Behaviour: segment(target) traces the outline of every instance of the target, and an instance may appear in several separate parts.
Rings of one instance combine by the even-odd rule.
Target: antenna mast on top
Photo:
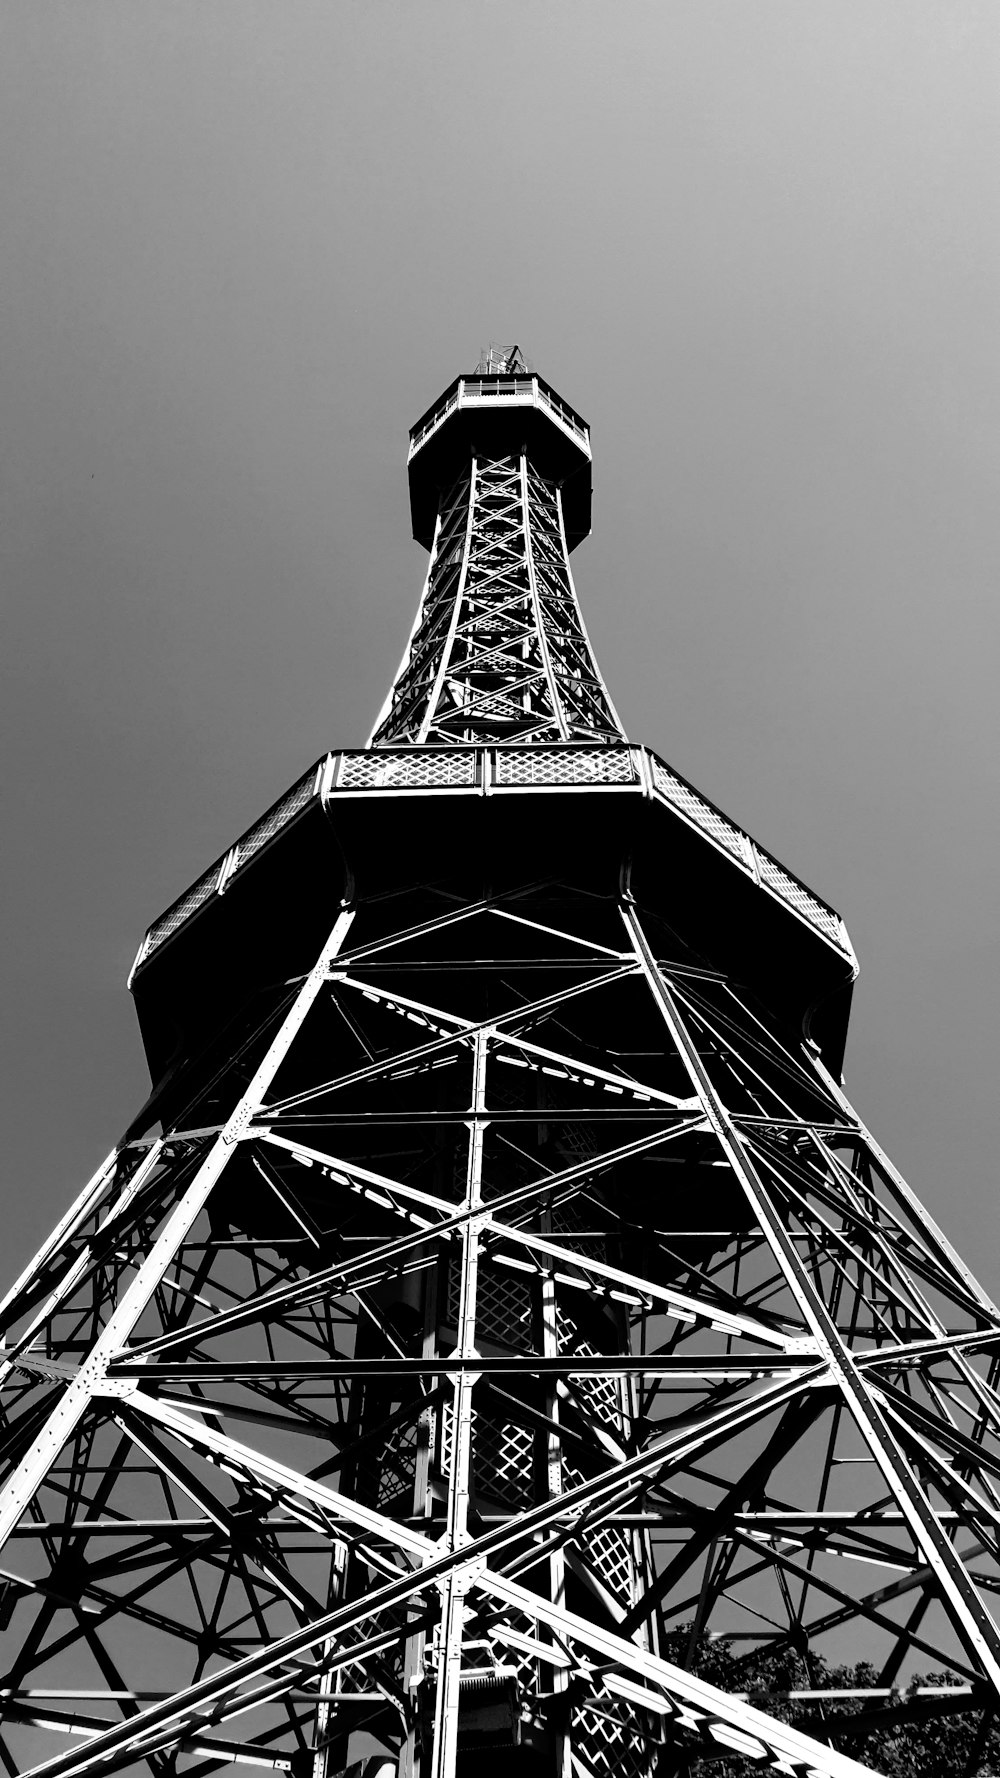
[[[506,375],[531,374],[532,366],[523,353],[519,345],[515,344],[509,347],[493,341],[481,351],[479,361],[476,368],[476,374],[483,375],[497,374]]]

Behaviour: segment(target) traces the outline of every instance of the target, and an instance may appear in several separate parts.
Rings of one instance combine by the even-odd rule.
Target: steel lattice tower
[[[325,756],[149,929],[130,977],[154,1085],[148,1102],[3,1301],[3,1759],[9,1772],[204,1774],[237,1764],[327,1778],[366,1755],[406,1777],[664,1778],[726,1755],[785,1778],[848,1778],[856,1729],[913,1715],[996,1709],[1000,1645],[993,1615],[1000,1523],[1000,1314],[856,1116],[839,1084],[855,958],[840,917],[652,753],[627,743],[591,653],[570,576],[569,553],[590,528],[588,428],[516,355],[455,382],[410,435],[413,532],[430,550],[430,570],[409,648],[368,748]],[[690,1669],[693,1649],[726,1638],[737,1660],[765,1649],[872,1662],[859,1716],[803,1693],[810,1734],[786,1726],[788,1696],[719,1691]],[[906,1692],[910,1673],[942,1673],[933,1696]]]

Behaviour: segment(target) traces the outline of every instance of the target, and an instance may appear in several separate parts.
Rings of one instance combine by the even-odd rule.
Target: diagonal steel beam
[[[568,1652],[576,1647],[588,1650],[598,1661],[619,1667],[670,1705],[670,1720],[678,1730],[704,1738],[719,1751],[746,1751],[755,1761],[769,1756],[766,1771],[804,1778],[861,1778],[869,1769],[781,1722],[621,1635],[553,1604],[514,1582],[488,1571],[475,1581],[476,1591],[545,1624]],[[739,1739],[728,1740],[712,1734],[712,1724],[725,1725],[759,1746],[742,1748]]]
[[[289,1050],[324,983],[330,961],[335,956],[353,920],[353,910],[342,911],[309,976],[300,987],[238,1105],[186,1189],[73,1381],[69,1383],[52,1413],[0,1493],[0,1548],[106,1377],[107,1362],[129,1336],[199,1214]]]
[[[401,1237],[354,1260],[332,1265],[291,1284],[277,1286],[236,1307],[184,1328],[142,1343],[136,1350],[151,1355],[189,1345],[208,1335],[212,1337],[312,1300],[359,1287],[375,1266],[381,1267],[417,1253],[465,1226],[468,1220],[526,1206],[552,1193],[583,1185],[597,1173],[626,1157],[668,1143],[681,1132],[673,1128],[658,1132],[528,1184],[491,1201],[489,1212],[461,1209],[430,1227]],[[352,1163],[299,1142],[281,1139],[282,1145],[343,1173],[364,1172]],[[385,1190],[404,1191],[400,1184],[386,1176],[369,1174],[369,1178],[382,1184]],[[497,1232],[505,1238],[513,1234],[513,1225],[497,1224]],[[264,1138],[265,1130],[255,1125],[248,1133]],[[446,1200],[437,1200],[443,1209],[453,1210],[453,1205]]]
[[[530,1250],[575,1266],[580,1270],[643,1297],[664,1303],[684,1318],[708,1322],[719,1331],[741,1338],[753,1338],[781,1351],[815,1351],[807,1336],[786,1334],[762,1319],[728,1310],[668,1287],[654,1284],[638,1275],[628,1273],[585,1255],[566,1249],[528,1230],[516,1228],[497,1219],[492,1206],[488,1226],[497,1235],[515,1242]]]
[[[909,1214],[931,1239],[940,1256],[963,1282],[971,1295],[981,1306],[987,1318],[996,1325],[1000,1323],[1000,1309],[984,1289],[952,1244],[865,1125],[839,1085],[824,1064],[814,1045],[806,1043],[803,1047],[806,1056],[834,1100],[855,1127],[887,1178],[892,1189]]]
[[[736,1408],[707,1417],[702,1425],[658,1446],[654,1452],[635,1458],[456,1549],[440,1552],[418,1533],[341,1497],[344,1515],[356,1522],[377,1520],[381,1536],[398,1547],[425,1552],[424,1565],[337,1609],[163,1702],[152,1705],[128,1723],[95,1737],[83,1754],[66,1755],[32,1770],[46,1778],[70,1778],[71,1773],[118,1769],[149,1746],[173,1745],[193,1725],[219,1721],[248,1708],[248,1697],[276,1696],[293,1682],[288,1663],[325,1642],[435,1587],[454,1570],[465,1566],[476,1585],[484,1574],[483,1563],[513,1542],[521,1543],[554,1518],[621,1488],[623,1480],[634,1480],[679,1458],[687,1447],[702,1448],[712,1429],[721,1437],[780,1405],[802,1386],[801,1382],[767,1390]],[[290,1478],[303,1493],[317,1485],[201,1426],[190,1425],[190,1417],[136,1394],[131,1403],[164,1425],[174,1421],[185,1442],[209,1446],[258,1468],[263,1476]],[[489,1582],[496,1591],[514,1586],[518,1600],[535,1600],[534,1612],[556,1609],[491,1572]],[[825,1778],[858,1778],[851,1764],[818,1768]],[[636,1646],[616,1637],[614,1645],[634,1657]],[[346,1664],[358,1656],[350,1647],[334,1660]],[[396,1627],[388,1635],[396,1641],[407,1632]],[[332,1509],[332,1491],[323,1490]],[[660,1673],[674,1672],[663,1662]]]
[[[281,1113],[330,1093],[376,1080],[399,1067],[421,1062],[459,1044],[467,1044],[479,1031],[488,1029],[499,1034],[504,1028],[541,1015],[571,1000],[637,973],[634,964],[625,963],[620,968],[601,973],[591,981],[576,983],[537,1000],[525,1003],[507,1013],[478,1021],[470,1021],[406,997],[377,991],[371,984],[352,978],[347,971],[330,971],[330,980],[348,986],[363,994],[378,992],[379,997],[396,1001],[424,1014],[440,1018],[455,1028],[445,1034],[392,1056],[274,1103],[268,1107],[265,1115],[277,1117]]]
[[[770,1243],[772,1251],[865,1441],[882,1472],[939,1587],[952,1620],[966,1648],[974,1654],[994,1690],[1000,1695],[1000,1634],[919,1481],[903,1453],[865,1377],[805,1268],[713,1083],[682,1018],[678,1004],[656,964],[631,897],[621,903],[621,915],[666,1026],[684,1062],[710,1122]]]

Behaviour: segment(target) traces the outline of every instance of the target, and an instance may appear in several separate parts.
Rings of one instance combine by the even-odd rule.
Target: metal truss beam
[[[658,1761],[743,1751],[774,1772],[842,1778],[861,1770],[844,1754],[781,1723],[780,1699],[720,1693],[672,1658],[678,1633],[810,1648],[846,1626],[870,1642],[876,1672],[939,1657],[954,1681],[941,1709],[980,1709],[999,1673],[990,1598],[1000,1586],[1000,1480],[995,1393],[980,1369],[1000,1337],[1000,1317],[935,1234],[815,1067],[749,1011],[728,980],[657,959],[642,912],[628,896],[604,909],[537,885],[417,923],[376,905],[343,912],[320,956],[234,1070],[227,1115],[171,1128],[107,1162],[8,1305],[6,1465],[0,1523],[31,1569],[8,1580],[16,1622],[35,1612],[6,1680],[8,1737],[85,1731],[88,1739],[32,1768],[58,1778],[165,1762],[187,1749],[206,1772],[232,1760],[334,1778],[363,1719],[399,1760],[402,1778],[450,1778],[467,1757],[477,1686],[492,1685],[561,1778],[650,1778]],[[169,1695],[148,1698],[120,1653],[122,1636],[156,1638]],[[86,1654],[121,1722],[98,1722],[68,1697]],[[572,955],[587,967],[556,990],[540,966]],[[504,947],[529,930],[530,967]],[[65,1671],[62,1700],[31,1696]],[[483,922],[496,949],[483,970]]]
[[[436,744],[460,741],[523,742],[621,741],[625,736],[591,651],[571,577],[559,486],[544,480],[524,451],[508,457],[476,456],[441,506],[427,581],[407,651],[368,744]]]

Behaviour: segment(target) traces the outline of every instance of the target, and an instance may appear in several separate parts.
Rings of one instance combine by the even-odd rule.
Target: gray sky
[[[25,1257],[146,1095],[146,1078],[124,977],[146,924],[326,747],[362,744],[394,671],[418,597],[425,557],[407,536],[405,429],[490,337],[520,340],[539,369],[593,424],[596,533],[573,560],[596,653],[630,734],[654,746],[845,914],[862,962],[846,1081],[862,1111],[989,1286],[1000,1288],[993,1143],[1000,1008],[998,764],[1000,15],[993,1],[748,0],[405,0],[7,0],[0,4],[0,541],[6,617],[2,667],[4,1280]]]

